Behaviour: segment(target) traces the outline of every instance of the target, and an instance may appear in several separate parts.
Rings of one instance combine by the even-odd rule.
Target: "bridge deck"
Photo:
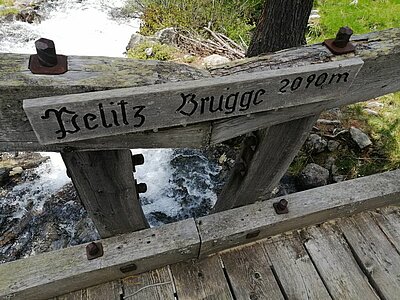
[[[166,267],[75,292],[56,298],[58,300],[91,299],[250,299],[399,299],[400,291],[400,207],[392,206],[372,211],[360,213],[348,218],[344,218],[265,239],[255,243],[225,251],[202,260],[179,263]]]

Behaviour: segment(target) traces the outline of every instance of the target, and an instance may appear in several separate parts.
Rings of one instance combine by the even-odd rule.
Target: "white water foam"
[[[35,53],[34,42],[37,38],[44,37],[52,40],[55,42],[57,53],[68,55],[107,56],[122,57],[130,36],[138,30],[140,23],[138,19],[133,18],[116,20],[112,18],[110,14],[112,10],[123,6],[124,0],[87,0],[77,1],[57,0],[55,10],[49,12],[49,15],[39,24],[30,24],[23,22],[16,21],[8,24],[4,23],[0,29],[0,52],[25,53]]]

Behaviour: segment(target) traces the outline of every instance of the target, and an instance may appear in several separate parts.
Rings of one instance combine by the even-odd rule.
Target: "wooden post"
[[[119,234],[126,233],[148,228],[149,226],[142,210],[139,200],[133,173],[132,156],[130,150],[110,150],[106,151],[68,152],[61,153],[68,171],[80,198],[84,206],[87,210],[102,238],[106,238]]]
[[[214,207],[214,211],[221,211],[240,206],[256,202],[259,198],[273,190],[277,185],[297,153],[305,141],[310,131],[318,118],[319,113],[315,113],[317,115],[276,125],[260,131],[256,133],[256,143],[246,142],[243,144],[241,154],[239,161],[219,196],[217,203]]]

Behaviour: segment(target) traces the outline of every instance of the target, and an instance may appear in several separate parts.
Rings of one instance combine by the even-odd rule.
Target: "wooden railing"
[[[29,55],[13,54],[0,54],[0,151],[61,151],[69,173],[81,199],[103,238],[148,227],[139,203],[132,170],[130,148],[199,148],[258,130],[242,148],[238,164],[218,199],[215,212],[255,202],[275,187],[306,138],[320,112],[327,109],[366,100],[400,90],[400,28],[353,37],[353,42],[356,46],[356,53],[337,56],[332,54],[321,44],[291,49],[260,57],[235,61],[225,66],[207,71],[169,62],[141,61],[119,58],[93,57],[68,57],[69,71],[61,75],[34,75],[28,69]],[[162,112],[172,105],[171,121],[166,115],[158,125],[157,120],[158,114],[153,112],[151,124],[132,130],[108,132],[104,130],[95,134],[69,135],[65,142],[46,136],[47,124],[41,116],[56,103],[75,103],[74,109],[79,109],[82,101],[98,105],[97,101],[118,98],[137,100],[144,96],[146,88],[154,95],[158,91],[169,98],[163,102],[151,97],[145,100],[158,103],[157,109]],[[207,88],[207,84],[218,87],[210,90],[217,96],[221,89],[236,88],[232,95],[238,92],[235,102],[246,93],[248,98],[251,90],[266,97],[262,100],[253,98],[254,107],[248,109],[245,103],[231,113],[226,97],[224,101],[226,110],[215,116],[211,114],[200,116],[206,109],[197,107],[192,113],[199,113],[195,120],[190,119],[192,111],[181,102],[180,108],[175,105],[180,101],[189,101],[188,94],[179,97],[181,90],[189,94],[192,87],[200,93]],[[50,97],[45,99],[25,100],[25,112],[23,106],[23,99]],[[108,91],[108,89],[132,88],[124,91]],[[177,100],[167,91],[172,91],[178,96]],[[89,115],[86,121],[95,119],[94,115]],[[200,98],[198,105],[207,105]],[[81,95],[57,97],[77,93]],[[133,94],[141,96],[134,99]],[[96,94],[89,92],[104,91]],[[35,126],[36,135],[31,123]]]

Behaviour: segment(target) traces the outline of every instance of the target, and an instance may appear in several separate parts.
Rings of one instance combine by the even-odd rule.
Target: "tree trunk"
[[[250,57],[259,55],[263,53],[272,52],[288,48],[302,45],[306,43],[305,36],[308,20],[313,4],[313,0],[266,0],[264,6],[263,11],[246,55]]]

